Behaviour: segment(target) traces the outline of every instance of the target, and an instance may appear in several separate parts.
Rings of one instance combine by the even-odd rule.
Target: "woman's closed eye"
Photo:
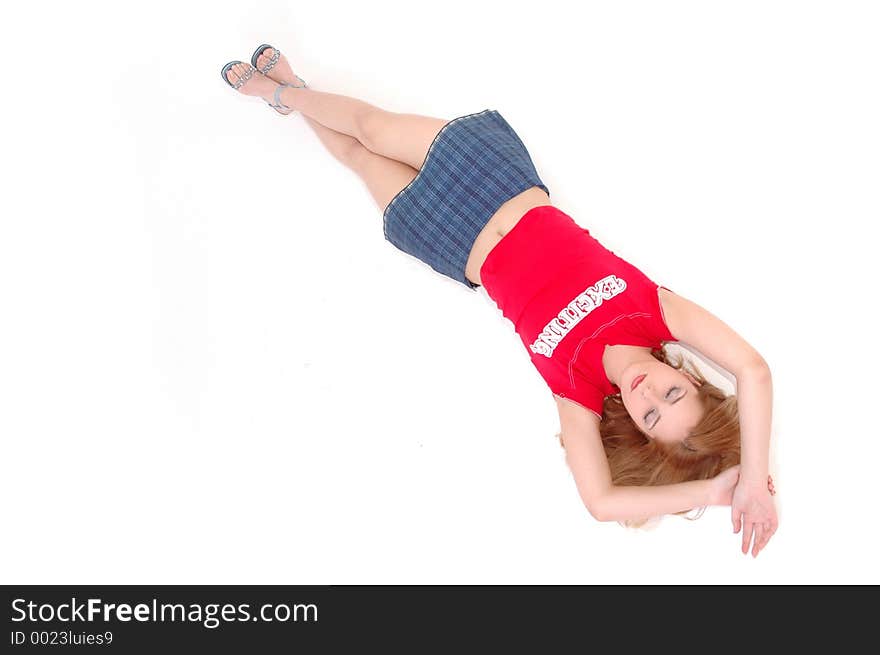
[[[673,404],[682,398],[686,393],[678,393],[683,389],[680,387],[674,386],[669,389],[665,395],[665,400],[672,400]],[[659,412],[653,408],[647,412],[643,418],[646,425],[652,428],[660,421],[658,417],[654,422],[652,426],[650,421],[659,416]]]

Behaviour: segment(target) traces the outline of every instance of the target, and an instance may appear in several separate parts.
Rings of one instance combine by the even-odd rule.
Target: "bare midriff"
[[[548,194],[537,186],[533,186],[504,203],[493,215],[478,235],[471,250],[465,269],[465,275],[472,282],[482,285],[479,273],[480,269],[488,254],[517,223],[524,214],[534,207],[545,205],[552,205]]]

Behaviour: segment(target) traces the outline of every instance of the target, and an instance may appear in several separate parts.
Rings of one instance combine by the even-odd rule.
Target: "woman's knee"
[[[399,113],[381,109],[374,111],[365,111],[358,119],[358,127],[359,139],[367,149],[375,153],[400,162],[416,169],[422,166],[429,148],[439,131],[448,121],[443,119],[415,114]]]
[[[346,166],[354,170],[360,170],[365,164],[373,153],[366,148],[358,139],[350,138],[340,145],[335,155],[338,160]]]
[[[382,144],[389,121],[389,111],[374,107],[369,109],[365,109],[356,115],[355,122],[358,141],[367,149],[375,153],[382,154]]]

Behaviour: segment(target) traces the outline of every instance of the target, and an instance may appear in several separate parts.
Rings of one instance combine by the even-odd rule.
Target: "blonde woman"
[[[552,395],[560,418],[560,440],[582,501],[595,519],[639,525],[649,518],[715,505],[731,506],[734,533],[742,530],[742,552],[757,555],[778,528],[768,468],[772,391],[770,370],[763,357],[730,327],[700,306],[658,284],[598,242],[568,214],[554,206],[522,140],[497,110],[488,109],[449,120],[387,111],[359,99],[312,89],[292,69],[284,55],[267,43],[253,53],[250,64],[234,61],[221,68],[222,79],[239,92],[263,99],[279,115],[299,112],[331,154],[361,177],[383,214],[384,235],[394,246],[475,292],[481,285],[514,327]],[[680,340],[736,376],[737,396],[728,396],[707,381],[693,365],[668,359],[662,345]]]

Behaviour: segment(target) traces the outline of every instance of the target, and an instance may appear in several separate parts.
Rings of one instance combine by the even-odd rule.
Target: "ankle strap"
[[[300,88],[307,87],[307,83],[297,76],[296,76],[303,85],[299,85],[287,83],[282,83],[277,86],[274,93],[274,98],[275,106],[278,107],[289,110],[293,110],[293,108],[287,106],[281,102],[280,98],[280,94],[283,88],[287,87],[294,88]]]

